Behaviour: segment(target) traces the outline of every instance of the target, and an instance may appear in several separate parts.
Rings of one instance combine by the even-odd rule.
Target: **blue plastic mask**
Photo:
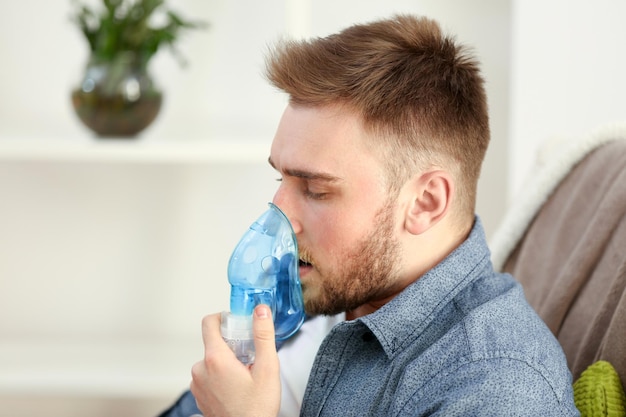
[[[293,335],[302,325],[305,315],[299,273],[299,259],[296,239],[292,226],[283,212],[275,204],[269,203],[270,208],[255,221],[241,239],[231,256],[228,267],[228,277],[231,287],[230,308],[231,312],[222,316],[222,335],[243,363],[252,363],[254,359],[254,351],[250,352],[250,346],[242,348],[233,346],[235,340],[239,343],[246,338],[251,344],[251,318],[254,307],[259,304],[266,304],[272,309],[277,341],[284,340]]]

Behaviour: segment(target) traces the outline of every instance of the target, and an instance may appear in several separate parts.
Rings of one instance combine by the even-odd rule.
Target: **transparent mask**
[[[232,253],[228,266],[228,279],[231,286],[230,313],[222,313],[222,336],[243,363],[249,364],[254,362],[254,349],[252,333],[252,314],[255,307],[260,304],[265,304],[271,307],[277,341],[285,340],[297,332],[304,320],[305,315],[299,273],[299,260],[297,243],[293,229],[287,217],[276,205],[269,203],[269,209],[254,222],[243,236]]]

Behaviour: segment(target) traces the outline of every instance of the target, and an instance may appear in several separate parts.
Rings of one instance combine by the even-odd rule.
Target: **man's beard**
[[[394,224],[393,211],[393,202],[389,200],[376,215],[374,219],[375,228],[351,250],[345,255],[342,263],[334,270],[326,270],[323,265],[315,265],[318,273],[323,277],[320,282],[316,282],[316,295],[308,298],[305,287],[304,299],[306,312],[311,315],[333,315],[352,310],[368,302],[382,299],[393,294],[394,281],[398,274],[400,256],[399,243],[393,235]]]

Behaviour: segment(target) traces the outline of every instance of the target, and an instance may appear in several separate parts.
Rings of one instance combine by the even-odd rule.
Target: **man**
[[[301,416],[467,416],[576,416],[570,377],[560,345],[525,301],[521,288],[509,275],[494,273],[480,220],[474,214],[477,182],[489,139],[488,114],[483,82],[476,60],[453,39],[442,34],[435,21],[406,15],[350,27],[338,34],[305,42],[286,42],[273,51],[266,68],[269,80],[290,97],[272,144],[269,160],[282,179],[273,200],[289,217],[299,242],[301,279],[306,310],[311,315],[345,314],[346,320],[334,326],[319,348],[302,403]],[[250,369],[240,364],[220,337],[218,314],[203,319],[204,359],[193,366],[191,390],[204,416],[277,416],[280,405],[279,362],[274,342],[271,314],[267,306],[256,306],[254,317],[256,362]]]

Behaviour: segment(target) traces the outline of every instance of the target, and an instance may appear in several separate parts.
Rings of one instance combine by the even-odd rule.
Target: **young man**
[[[273,201],[288,215],[296,234],[301,256],[300,272],[306,309],[310,315],[346,314],[346,320],[334,326],[320,347],[311,372],[301,410],[301,416],[470,416],[578,416],[573,400],[571,379],[560,345],[525,301],[521,288],[510,276],[494,272],[480,221],[474,214],[477,182],[489,139],[488,111],[483,83],[476,60],[452,38],[443,35],[435,21],[405,15],[353,27],[334,35],[305,42],[286,42],[273,51],[267,66],[268,79],[291,98],[282,117],[268,159],[282,179]],[[193,367],[191,390],[204,416],[277,416],[280,405],[279,365],[269,308],[257,306],[254,319],[257,358],[251,369],[240,364],[220,337],[220,315],[207,316],[203,322],[205,357]]]

